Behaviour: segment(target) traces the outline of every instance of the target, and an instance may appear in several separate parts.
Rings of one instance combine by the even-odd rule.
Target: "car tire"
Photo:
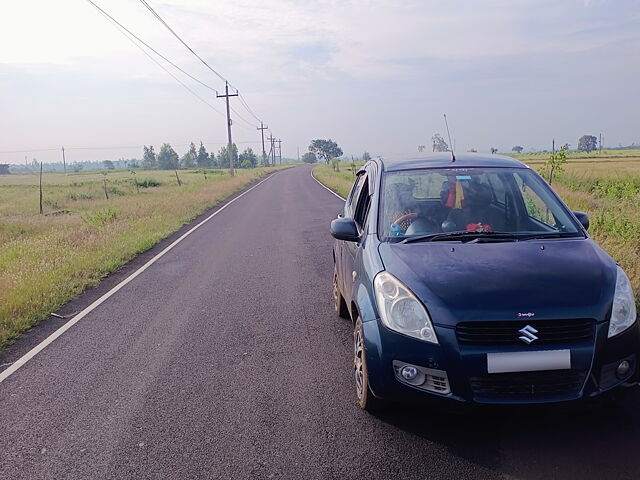
[[[339,289],[337,269],[334,267],[333,282],[333,286],[332,288],[334,300],[334,308],[336,313],[339,317],[347,319],[350,318],[349,312],[345,301]]]
[[[356,320],[354,330],[354,372],[356,387],[356,393],[358,400],[358,404],[360,408],[370,413],[374,414],[383,410],[387,403],[381,399],[375,397],[370,388],[369,383],[369,377],[366,360],[366,354],[364,346],[364,335],[362,321],[359,316]]]

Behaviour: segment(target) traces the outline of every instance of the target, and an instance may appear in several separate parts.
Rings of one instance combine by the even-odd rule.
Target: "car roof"
[[[397,171],[428,168],[459,167],[497,167],[528,168],[525,164],[514,158],[502,155],[474,153],[459,153],[455,154],[455,162],[452,162],[452,156],[451,152],[439,152],[441,153],[426,154],[411,158],[389,157],[384,157],[380,158],[380,162],[384,171]]]

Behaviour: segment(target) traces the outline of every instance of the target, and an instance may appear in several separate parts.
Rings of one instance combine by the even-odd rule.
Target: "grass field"
[[[105,175],[99,172],[68,173],[43,173],[44,215],[39,214],[38,176],[34,174],[0,176],[0,348],[87,288],[96,284],[106,275],[116,270],[138,253],[143,252],[212,206],[273,169],[238,170],[234,178],[222,170],[179,171],[180,187],[174,171],[110,171]]]
[[[633,283],[637,301],[640,307],[640,151],[614,151],[617,155],[612,154],[605,158],[596,156],[572,155],[565,166],[565,171],[555,178],[553,187],[573,210],[583,211],[589,214],[591,224],[589,232],[598,243],[623,267]],[[338,173],[332,171],[329,165],[317,165],[314,170],[315,176],[327,186],[345,197],[353,181],[353,176],[344,163],[342,171]],[[546,159],[546,155],[517,155],[517,157],[538,171]]]

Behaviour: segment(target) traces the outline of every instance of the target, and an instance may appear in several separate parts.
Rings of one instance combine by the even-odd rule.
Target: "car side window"
[[[362,175],[363,179],[363,183],[359,193],[359,197],[355,206],[355,212],[353,217],[359,229],[361,230],[365,227],[366,220],[371,202],[367,180],[366,175]]]
[[[359,175],[354,184],[346,205],[346,214],[353,218],[355,215],[356,207],[360,192],[365,181],[366,175],[363,173]]]
[[[556,221],[552,213],[546,205],[545,201],[541,199],[537,192],[518,175],[516,175],[516,181],[520,190],[526,211],[528,215],[538,221],[550,226],[556,225]]]

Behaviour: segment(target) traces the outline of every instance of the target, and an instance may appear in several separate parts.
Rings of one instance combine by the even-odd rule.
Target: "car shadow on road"
[[[640,442],[640,392],[636,392],[615,403],[575,407],[528,407],[453,409],[441,406],[407,405],[388,409],[378,415],[378,419],[429,442],[439,444],[455,455],[481,466],[514,478],[640,478],[640,461],[635,452]]]

